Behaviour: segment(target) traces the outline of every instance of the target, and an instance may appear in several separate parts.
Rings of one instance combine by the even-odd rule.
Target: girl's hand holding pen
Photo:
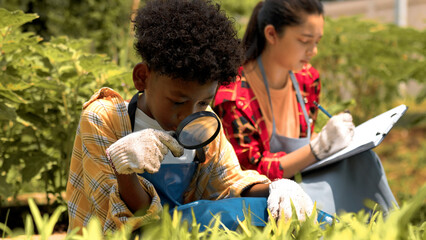
[[[318,107],[318,109],[319,109],[330,118],[333,116],[325,110],[322,106],[315,101],[313,102],[316,107]]]
[[[352,139],[354,134],[355,127],[353,123],[352,116],[348,113],[340,113],[340,114],[333,116],[321,130],[318,135],[315,139],[311,140],[310,145],[313,155],[319,160],[323,159],[348,146]]]

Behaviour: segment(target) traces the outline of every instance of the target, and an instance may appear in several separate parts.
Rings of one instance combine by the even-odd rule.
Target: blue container
[[[318,223],[322,226],[325,224],[331,225],[333,222],[335,218],[335,217],[323,211],[317,209],[317,219]],[[337,218],[336,221],[338,221]]]

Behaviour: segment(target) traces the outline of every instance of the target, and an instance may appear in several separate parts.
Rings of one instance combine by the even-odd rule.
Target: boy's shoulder
[[[127,122],[128,116],[126,103],[119,93],[110,88],[104,87],[95,92],[88,101],[83,104],[82,118],[88,118],[89,120],[96,116],[97,119],[102,121],[123,122],[123,121]]]
[[[127,111],[127,107],[125,102],[119,93],[109,88],[102,88],[95,92],[92,96],[87,102],[83,104],[83,109],[81,117],[80,125],[90,126],[94,124],[95,125],[110,128],[115,134],[119,138],[131,133],[131,128],[130,119]]]
[[[84,110],[90,107],[91,106],[97,105],[97,103],[104,103],[101,105],[113,105],[119,102],[123,102],[124,104],[124,101],[120,94],[112,89],[107,87],[104,87],[95,92],[88,101],[83,104],[83,108]]]

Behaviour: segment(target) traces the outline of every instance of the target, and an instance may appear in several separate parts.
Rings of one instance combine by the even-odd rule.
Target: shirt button
[[[308,102],[308,101],[307,97],[304,97],[304,101],[306,105]]]
[[[243,107],[244,105],[245,104],[241,101],[237,101],[237,105],[240,107]]]

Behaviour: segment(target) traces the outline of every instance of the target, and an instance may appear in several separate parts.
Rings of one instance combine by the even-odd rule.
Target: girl
[[[221,118],[228,138],[233,145],[243,168],[256,170],[272,179],[281,178],[290,178],[308,166],[331,155],[347,146],[352,139],[354,128],[351,115],[347,113],[342,113],[332,117],[318,135],[312,134],[317,113],[314,103],[319,101],[320,86],[319,73],[308,63],[317,53],[317,45],[322,38],[324,22],[322,4],[317,0],[266,0],[258,3],[253,12],[243,39],[243,46],[245,50],[245,60],[241,70],[241,77],[237,82],[219,88],[214,101],[215,110]],[[379,159],[370,151],[328,167],[303,175],[303,186],[312,199],[316,200],[319,208],[329,213],[334,213],[339,210],[356,211],[364,208],[364,199],[368,198],[380,203],[386,210],[396,202],[388,186]],[[374,170],[368,175],[361,175],[365,168]],[[384,189],[378,190],[378,185]],[[370,189],[365,185],[372,185]]]

